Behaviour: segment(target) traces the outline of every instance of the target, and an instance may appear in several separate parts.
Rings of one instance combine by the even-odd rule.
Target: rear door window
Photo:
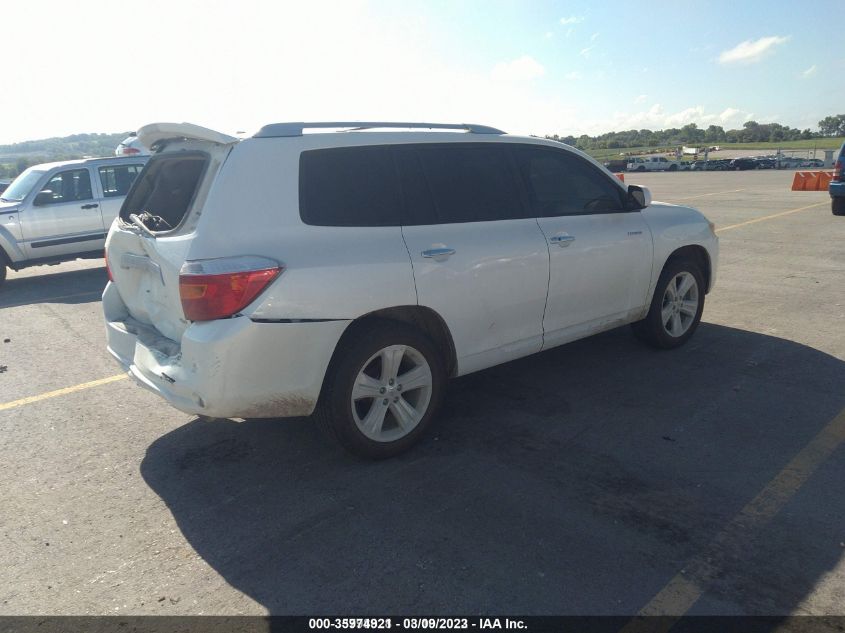
[[[401,201],[398,179],[389,148],[378,146],[310,150],[302,153],[300,159],[300,212],[303,222],[310,225],[327,226],[398,226]]]
[[[396,154],[406,200],[406,224],[440,224],[508,220],[526,217],[517,179],[507,146],[490,143],[474,145],[453,143],[444,145],[422,145],[398,148]]]
[[[142,164],[135,164],[131,165],[124,165],[104,166],[99,168],[99,176],[101,181],[104,197],[116,197],[125,196],[128,192],[133,182],[140,172],[143,166]]]
[[[565,215],[578,215],[623,212],[624,208],[623,191],[611,181],[611,177],[586,161],[567,152],[549,148],[517,147],[516,154],[520,170],[528,188],[534,217],[551,217]]]

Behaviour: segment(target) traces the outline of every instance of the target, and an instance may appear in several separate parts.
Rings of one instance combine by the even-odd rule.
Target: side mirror
[[[34,206],[42,206],[50,204],[53,202],[53,192],[50,190],[43,190],[37,194],[34,201]]]
[[[649,189],[646,187],[635,185],[628,185],[628,199],[630,207],[633,210],[643,209],[649,206],[653,200]]]

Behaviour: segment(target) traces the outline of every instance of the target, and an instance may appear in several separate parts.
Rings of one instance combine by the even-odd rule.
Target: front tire
[[[845,197],[834,197],[832,199],[831,206],[832,214],[838,216],[845,216]]]
[[[446,376],[442,358],[432,342],[417,330],[402,323],[385,320],[375,322],[339,348],[325,381],[321,398],[315,413],[315,419],[320,429],[353,455],[369,459],[382,459],[395,456],[407,450],[420,439],[430,424],[441,401]]]
[[[703,276],[697,264],[692,260],[684,258],[669,261],[663,269],[657,284],[649,311],[645,319],[632,325],[635,335],[651,346],[662,349],[669,349],[681,346],[692,336],[699,325],[703,310],[705,297],[705,288]]]

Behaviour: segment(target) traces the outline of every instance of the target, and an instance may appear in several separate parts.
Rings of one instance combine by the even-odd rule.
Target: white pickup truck
[[[670,160],[662,156],[654,156],[650,157],[633,157],[629,159],[626,167],[627,171],[676,171],[681,168],[679,162]]]

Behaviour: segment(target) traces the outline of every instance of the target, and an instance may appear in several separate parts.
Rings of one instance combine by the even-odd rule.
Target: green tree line
[[[113,156],[116,146],[129,135],[129,132],[111,133],[88,133],[30,141],[4,145],[0,145],[0,178],[13,178],[32,165],[55,161],[76,159],[88,156]]]
[[[640,147],[657,147],[729,143],[771,142],[791,141],[830,136],[845,136],[845,115],[836,115],[827,117],[819,122],[819,131],[815,132],[808,129],[801,130],[776,123],[762,124],[752,120],[744,123],[742,128],[726,130],[721,126],[711,125],[703,129],[692,123],[682,127],[655,131],[645,129],[610,132],[596,136],[582,135],[578,137],[551,135],[546,137],[586,150]]]

